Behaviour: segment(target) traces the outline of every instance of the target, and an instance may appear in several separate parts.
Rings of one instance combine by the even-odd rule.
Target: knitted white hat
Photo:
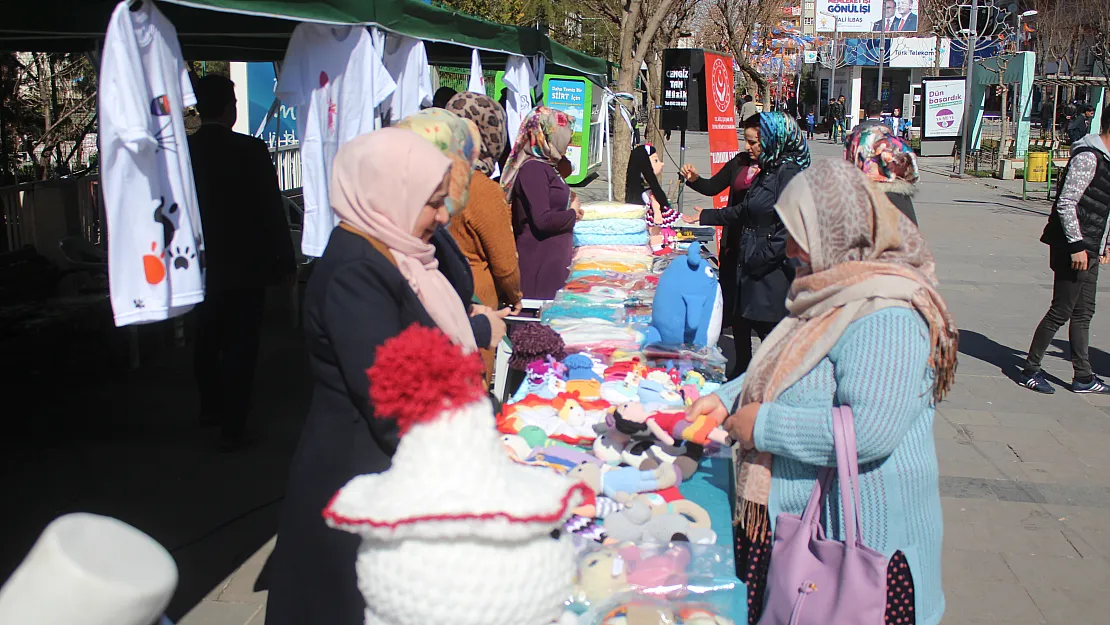
[[[139,530],[114,518],[85,513],[76,513],[60,517],[49,524],[24,560],[0,590],[0,623],[47,625],[151,625],[159,619],[169,602],[177,585],[178,573],[173,559],[161,545]]]
[[[557,619],[572,588],[575,560],[572,542],[558,530],[584,498],[584,486],[543,468],[530,467],[512,462],[502,448],[492,409],[481,380],[481,361],[474,355],[465,356],[438,331],[414,326],[380,347],[370,373],[371,395],[377,416],[394,416],[403,435],[387,472],[354,478],[336,494],[323,513],[330,526],[363,536],[356,564],[360,589],[367,603],[366,625],[546,625]]]

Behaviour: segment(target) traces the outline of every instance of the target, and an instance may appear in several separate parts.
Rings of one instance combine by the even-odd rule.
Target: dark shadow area
[[[1089,346],[1088,353],[1092,368],[1095,374],[1101,377],[1110,377],[1110,354],[1093,346]],[[1052,346],[1059,351],[1059,357],[1070,362],[1071,357],[1070,344],[1065,335],[1067,328],[1061,328],[1061,334],[1064,338],[1053,339]]]
[[[1017,383],[1018,374],[1025,361],[1027,351],[1003,345],[979,333],[968,330],[960,330],[959,354],[968,356],[997,367],[1008,378]],[[1066,348],[1067,341],[1054,340],[1052,345],[1056,350],[1050,349],[1046,354],[1046,358],[1059,358],[1070,362],[1070,351]],[[1070,385],[1070,381],[1064,381],[1045,370],[1046,379],[1055,384],[1065,386]],[[1106,366],[1110,368],[1110,355],[1098,351]],[[1092,347],[1091,352],[1092,364],[1095,364],[1096,350]],[[1108,369],[1100,369],[1098,365],[1094,365],[1097,372]],[[1062,331],[1067,332],[1065,327]]]
[[[1008,346],[1002,345],[983,335],[973,331],[961,329],[959,337],[959,353],[976,359],[999,368],[1009,379],[1016,380],[1018,367],[1025,361],[1026,353]]]
[[[172,321],[132,329],[114,327],[106,300],[71,322],[37,326],[23,322],[21,332],[0,332],[0,386],[5,400],[0,447],[0,481],[7,513],[0,553],[0,581],[6,580],[47,524],[61,514],[82,510],[116,517],[151,535],[169,550],[178,565],[180,582],[167,614],[177,622],[275,534],[290,461],[310,399],[311,380],[300,330],[292,330],[289,311],[278,300],[264,322],[249,429],[258,442],[239,453],[218,453],[219,428],[200,426],[192,365],[192,320],[187,316],[182,332],[175,333]],[[138,368],[129,367],[132,332],[137,332],[140,361]]]
[[[574,188],[584,188],[591,184],[595,180],[600,176],[597,172],[593,172],[588,174],[583,180],[570,186]]]

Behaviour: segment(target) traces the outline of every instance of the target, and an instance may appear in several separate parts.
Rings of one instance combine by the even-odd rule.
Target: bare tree
[[[751,45],[753,38],[761,32],[768,32],[782,20],[782,9],[786,4],[785,0],[714,0],[709,12],[710,22],[705,30],[703,38],[720,42],[734,58],[741,71],[747,79],[746,84],[755,84],[766,109],[771,104],[770,84],[757,67],[756,62],[759,49]]]
[[[27,154],[32,164],[35,178],[43,179],[59,171],[65,171],[82,153],[83,139],[94,130],[96,119],[96,79],[92,66],[85,56],[77,54],[41,53],[10,53],[0,58],[0,122],[0,145],[4,151],[3,174],[13,176],[28,163],[18,155]]]
[[[941,67],[941,53],[944,40],[948,35],[949,28],[947,21],[949,19],[948,8],[952,3],[947,0],[921,0],[919,7],[919,18],[921,22],[920,31],[931,33],[936,39],[934,53],[934,66],[928,70],[928,75],[939,76]]]
[[[619,71],[616,86],[618,92],[631,93],[635,89],[636,80],[655,40],[676,4],[676,0],[587,0],[586,7],[616,25]],[[619,112],[614,112],[615,118],[613,125],[613,142],[617,149],[613,149],[613,188],[624,189],[629,151],[623,147],[631,144],[631,131],[620,119]]]

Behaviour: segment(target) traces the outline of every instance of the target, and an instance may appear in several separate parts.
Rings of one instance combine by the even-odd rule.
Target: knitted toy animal
[[[660,509],[652,504],[648,497],[638,496],[626,501],[623,509],[605,519],[605,528],[609,538],[618,542],[656,543],[663,544],[684,539],[696,544],[710,544],[716,541],[716,535],[711,528],[708,512],[691,502],[683,500],[670,503]]]
[[[701,346],[715,345],[719,339],[723,313],[723,302],[721,290],[715,271],[700,254],[701,245],[691,245],[684,263],[677,259],[665,270],[660,278],[653,305],[652,328],[648,330],[647,343],[690,344]]]
[[[322,514],[329,526],[363,537],[354,562],[360,590],[366,601],[366,625],[547,625],[561,617],[566,597],[571,593],[575,566],[574,544],[562,527],[589,492],[588,487],[558,474],[515,463],[503,451],[481,374],[483,366],[477,353],[464,355],[441,331],[414,325],[378,348],[375,363],[368,373],[376,417],[396,421],[401,438],[389,469],[381,474],[356,476],[335,495]],[[467,450],[466,462],[460,462],[456,451]]]

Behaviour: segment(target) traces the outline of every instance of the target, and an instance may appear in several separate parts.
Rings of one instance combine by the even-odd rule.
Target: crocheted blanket
[[[576,225],[576,230],[573,236],[573,246],[580,247],[594,245],[646,245],[649,241],[649,236],[646,230],[635,233],[609,234],[594,234],[578,233]]]
[[[618,203],[619,202],[596,202],[584,204],[581,206],[584,214],[582,221],[589,221],[609,219],[644,219],[645,215],[645,207],[642,205]]]
[[[593,221],[581,221],[577,223],[574,228],[575,234],[584,234],[612,235],[641,233],[647,231],[647,225],[646,220],[642,219],[605,219]]]

